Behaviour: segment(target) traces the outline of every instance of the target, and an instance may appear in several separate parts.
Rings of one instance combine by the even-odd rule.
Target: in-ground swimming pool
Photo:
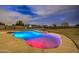
[[[13,36],[16,38],[21,38],[19,39],[25,40],[25,43],[30,45],[31,46],[35,48],[42,48],[46,49],[51,48],[55,48],[59,46],[60,46],[61,42],[61,37],[58,35],[54,33],[41,32],[35,31],[19,31],[17,32],[13,32]]]

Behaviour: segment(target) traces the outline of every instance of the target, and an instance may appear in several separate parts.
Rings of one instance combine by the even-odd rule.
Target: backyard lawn
[[[49,53],[56,52],[79,52],[79,31],[78,33],[79,29],[47,29],[47,31],[52,33],[56,33],[61,36],[62,44],[57,48],[48,49],[44,49],[44,53],[48,52],[47,53],[51,52]],[[26,53],[24,52],[31,53],[35,53],[33,52],[37,53],[41,53],[42,51],[42,49],[34,48],[30,47],[27,43],[26,45],[24,40],[14,38],[11,33],[6,33],[9,31],[9,32],[12,30],[8,30],[8,31],[0,31],[0,52],[13,52],[18,53],[16,52],[21,53],[19,52]],[[75,41],[75,45],[74,43]],[[77,46],[76,47],[76,45],[77,45]]]

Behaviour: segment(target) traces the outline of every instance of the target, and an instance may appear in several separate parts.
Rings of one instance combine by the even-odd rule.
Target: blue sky
[[[3,5],[1,6],[0,7],[0,22],[5,22],[7,24],[15,24],[17,20],[21,20],[26,24],[39,24],[42,25],[42,24],[46,25],[44,24],[49,25],[55,24],[59,25],[64,22],[68,22],[70,25],[74,25],[79,23],[79,6],[74,5],[76,6],[72,5],[71,6],[65,5],[60,6],[62,5]]]

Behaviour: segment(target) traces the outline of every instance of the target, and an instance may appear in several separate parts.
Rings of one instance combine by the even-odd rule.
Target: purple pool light
[[[44,49],[55,48],[59,46],[60,46],[61,42],[61,36],[57,34],[53,33],[42,32],[34,31],[20,31],[18,32],[13,32],[13,36],[16,38],[19,38],[25,40],[25,43],[30,45],[31,46],[35,48],[40,48]]]
[[[36,38],[29,40],[27,40],[26,43],[35,48],[40,48],[44,49],[55,48],[59,46],[60,46],[61,42],[61,37],[58,35],[54,33],[41,33],[44,35],[38,38]]]

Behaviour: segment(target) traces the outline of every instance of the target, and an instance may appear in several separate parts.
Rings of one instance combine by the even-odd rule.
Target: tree
[[[69,23],[68,22],[64,22],[63,21],[62,26],[69,26]]]
[[[77,26],[79,26],[79,24],[74,25]]]
[[[0,22],[0,25],[6,25],[4,23]]]
[[[24,26],[24,23],[20,20],[16,22],[16,26]]]
[[[56,27],[56,24],[53,24],[53,27]]]

